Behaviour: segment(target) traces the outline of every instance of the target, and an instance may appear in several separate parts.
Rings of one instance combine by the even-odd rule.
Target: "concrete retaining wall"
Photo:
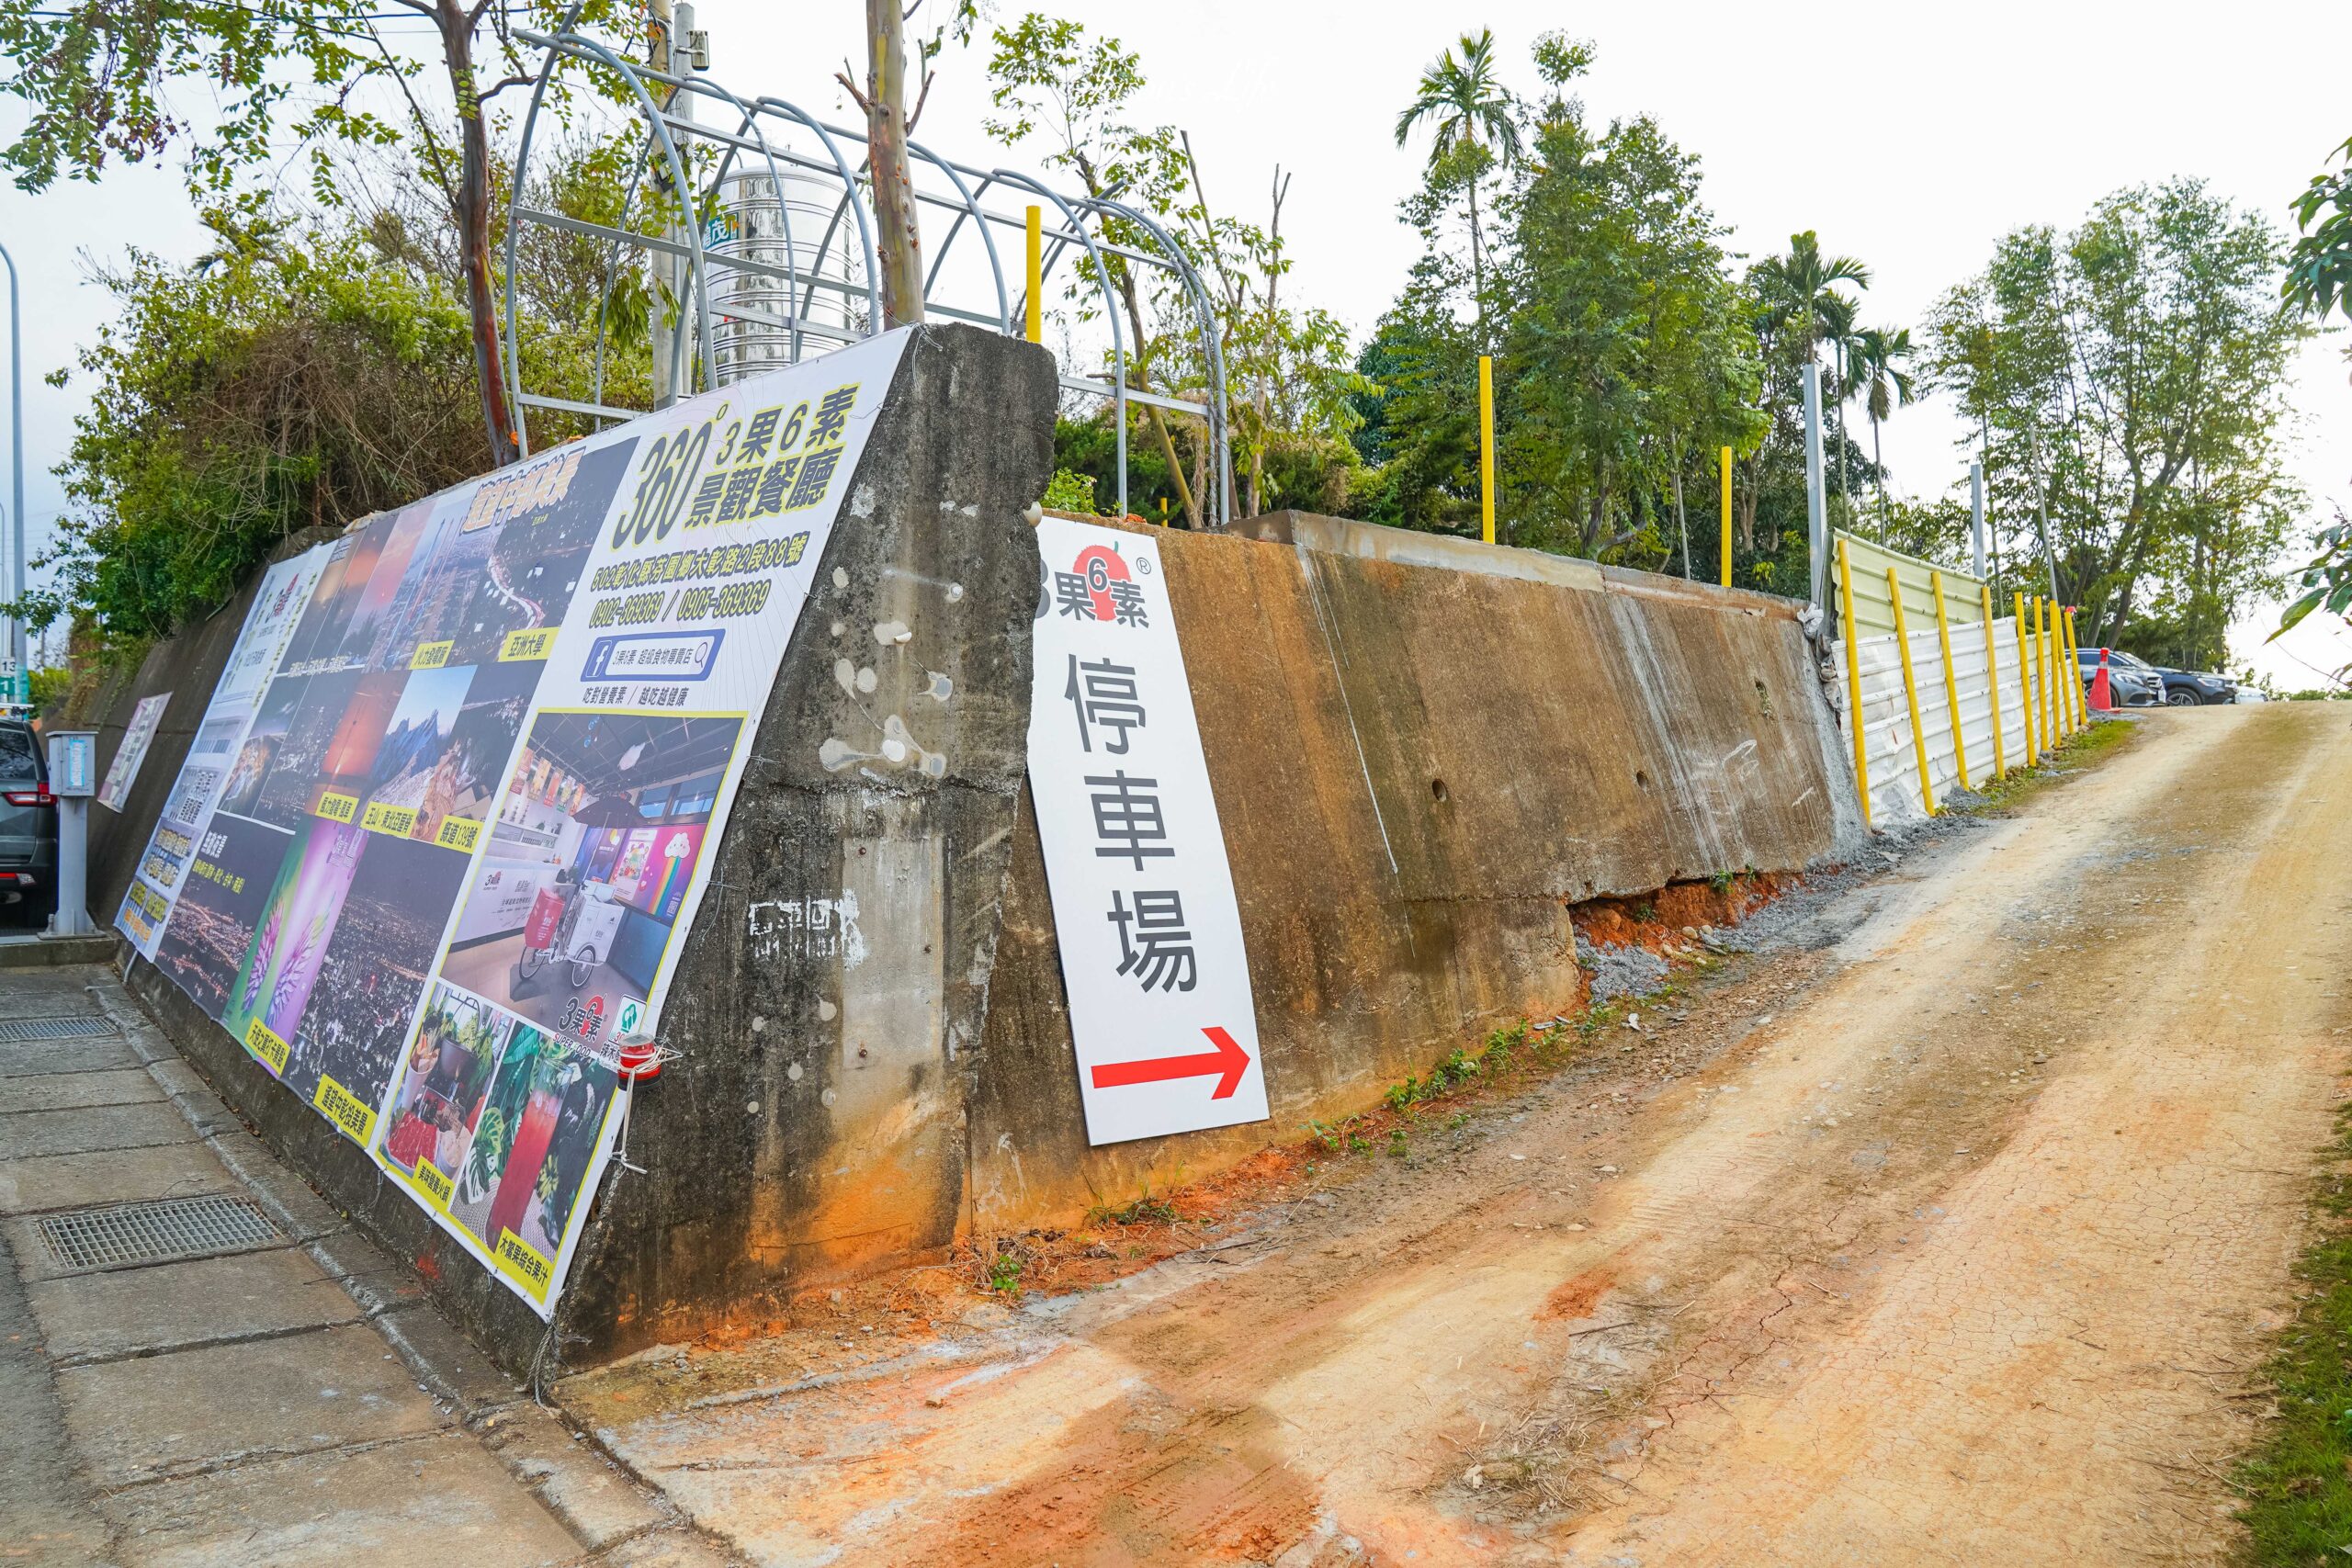
[[[686,1055],[639,1100],[624,1171],[602,1193],[556,1325],[574,1362],[773,1314],[792,1294],[876,1266],[943,1256],[967,1235],[1066,1220],[1093,1202],[1211,1173],[1317,1119],[1347,1114],[1489,1022],[1575,1006],[1582,996],[1568,907],[1743,868],[1789,871],[1841,854],[1861,831],[1840,737],[1788,602],[1303,514],[1276,514],[1223,536],[1167,534],[1161,543],[1248,939],[1273,1120],[1253,1126],[1095,1150],[1086,1145],[1036,826],[1022,783],[1038,550],[1020,513],[1050,473],[1056,367],[1028,345],[956,327],[917,335],[875,433],[788,655],[664,1015],[664,1037]],[[317,1116],[279,1089],[152,967],[135,964],[133,987],[238,1110],[333,1199],[433,1280],[437,1293],[511,1366],[533,1358],[543,1329]],[[110,914],[203,704],[178,700],[129,813],[100,829],[96,893]],[[107,721],[118,728],[145,689],[208,690],[243,613],[240,604],[165,649],[118,694]],[[944,773],[854,760],[894,713]],[[762,912],[816,897],[853,919],[855,940],[827,941]],[[894,620],[914,634],[903,646],[874,635]]]
[[[972,1114],[972,1224],[980,1233],[1052,1222],[1218,1169],[1318,1120],[1365,1109],[1393,1082],[1490,1023],[1578,1006],[1583,992],[1567,915],[1570,904],[1739,869],[1795,871],[1849,848],[1861,832],[1849,772],[1792,602],[1546,556],[1296,513],[1244,523],[1238,537],[1166,533],[1160,546],[1240,905],[1273,1118],[1267,1123],[1090,1150],[1086,1145],[1035,821],[1024,797]]]

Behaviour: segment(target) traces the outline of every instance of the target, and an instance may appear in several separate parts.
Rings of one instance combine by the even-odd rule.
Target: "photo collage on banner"
[[[185,891],[190,931],[184,946],[223,954],[213,972],[224,984],[238,908],[243,901],[246,872],[226,856],[226,842],[211,837],[211,818],[225,791],[232,786],[236,760],[254,716],[256,695],[279,660],[282,647],[326,562],[329,546],[269,566],[133,875],[116,922],[141,957],[159,964],[158,948],[166,923]],[[201,1003],[202,977],[165,967]]]
[[[264,628],[258,604],[245,636],[266,636],[272,655],[230,710],[203,779],[200,878],[127,902],[122,924],[145,953],[263,1065],[406,1183],[424,1207],[543,1315],[551,1311],[618,1122],[618,1042],[650,1038],[756,727],[852,474],[905,343],[901,333],[698,398],[356,526],[310,557],[294,608]]]

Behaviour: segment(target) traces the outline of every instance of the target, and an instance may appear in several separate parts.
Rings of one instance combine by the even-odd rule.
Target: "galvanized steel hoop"
[[[581,8],[575,2],[554,32],[517,31],[516,38],[543,51],[510,177],[501,339],[522,451],[529,452],[529,412],[562,412],[601,424],[650,412],[611,401],[608,378],[613,292],[624,265],[667,259],[676,284],[665,307],[669,361],[652,365],[657,406],[768,364],[787,364],[882,330],[870,188],[845,150],[866,145],[864,130],[828,123],[779,97],[741,98],[698,72],[664,72],[573,29]],[[1043,276],[1069,257],[1070,288],[1095,297],[1081,311],[1108,327],[1108,376],[1061,373],[1061,389],[1110,402],[1116,439],[1119,513],[1128,513],[1127,418],[1130,405],[1146,404],[1203,422],[1209,483],[1201,502],[1204,525],[1219,529],[1232,521],[1234,504],[1221,334],[1212,300],[1180,239],[1149,215],[1112,197],[1065,196],[1023,172],[958,164],[910,141],[917,207],[950,217],[925,267],[925,315],[1019,336],[1022,318],[993,231],[999,225],[1025,237],[1026,211],[984,205],[997,189],[1033,196],[1060,220],[1044,231]],[[530,204],[532,162],[556,73],[567,68],[600,71],[620,83],[620,107],[641,122],[642,142],[615,223],[595,222]],[[594,309],[591,395],[568,399],[534,387],[515,282],[519,237],[527,225],[585,235],[605,246],[602,290]],[[1194,338],[1204,384],[1193,398],[1132,386],[1134,355],[1114,276],[1114,264],[1169,275],[1180,328]],[[729,221],[751,227],[746,196],[763,178],[778,210],[778,235],[752,238],[719,232]],[[794,230],[795,201],[786,192],[824,194],[797,204],[811,215],[830,207],[811,244]],[[968,225],[980,235],[977,264],[955,248]],[[781,353],[721,363],[722,345]],[[701,123],[692,112],[700,104],[721,108],[726,123]]]

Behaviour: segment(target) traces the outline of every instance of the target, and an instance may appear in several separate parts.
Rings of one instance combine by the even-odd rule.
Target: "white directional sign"
[[[1268,1119],[1269,1114],[1238,906],[1158,549],[1151,536],[1046,517],[1036,530],[1046,569],[1035,635],[1028,760],[1067,991],[1090,1141],[1094,1145]]]

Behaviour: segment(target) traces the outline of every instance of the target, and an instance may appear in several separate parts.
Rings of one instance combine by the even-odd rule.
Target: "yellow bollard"
[[[2069,660],[2075,673],[2075,680],[2071,689],[2075,699],[2077,730],[2086,728],[2089,723],[2086,694],[2084,690],[2077,629],[2075,621],[2075,609],[2069,606],[2064,617]]]
[[[2064,622],[2065,612],[2064,605],[2053,608],[2060,683],[2065,696],[2064,715],[2067,735],[2071,737],[2078,728],[2075,696],[2079,689],[2078,664],[2074,656]],[[2068,672],[2074,672],[2076,678],[2071,681],[2066,679]]]
[[[1042,344],[1042,213],[1040,206],[1031,205],[1026,208],[1026,287],[1025,317],[1026,340],[1034,344]]]
[[[2074,716],[2074,729],[2078,732],[2087,726],[2086,703],[2081,678],[2081,666],[2074,618],[2075,609],[2069,605],[2063,612],[2063,637],[2066,651],[2067,666],[2073,676],[2068,685],[2070,705]]]
[[[2052,633],[2050,626],[2049,602],[2037,596],[2035,603],[2040,684],[2038,690],[2042,717],[2042,747],[2045,752],[2054,750],[2059,740],[2052,654]]]
[[[2038,750],[2035,730],[2035,715],[2032,674],[2033,663],[2029,648],[2025,600],[2022,592],[2015,593],[2013,623],[2017,634],[2023,723],[2022,727],[2026,750],[2026,768],[2030,769],[2036,766]]]
[[[1733,449],[1728,445],[1721,448],[1720,479],[1721,498],[1721,527],[1720,578],[1722,586],[1728,588],[1733,581],[1733,491],[1732,488]]]
[[[1935,604],[1958,786],[1964,790],[1972,787],[1965,752],[1961,704],[1958,690],[1944,594],[1939,572],[1931,572],[1931,585]]]
[[[1987,682],[1995,765],[1994,778],[1997,779],[2007,775],[2005,744],[1997,673],[1996,643],[1993,626],[1992,604],[1989,585],[1980,583],[1980,604],[1984,626],[1987,668]]]
[[[1928,761],[1896,569],[1891,565],[1885,570],[1911,726],[1924,812],[1931,818],[1937,812],[1928,769]]]
[[[1859,799],[1866,825],[1871,823],[1871,811],[1858,640],[1854,620],[1852,587],[1846,539],[1838,538],[1838,551],[1841,604],[1841,634],[1844,640],[1849,686],[1849,709]]]
[[[1479,358],[1479,378],[1481,453],[1482,538],[1489,545],[1496,543],[1496,535],[1493,393],[1491,357],[1483,354]]]

